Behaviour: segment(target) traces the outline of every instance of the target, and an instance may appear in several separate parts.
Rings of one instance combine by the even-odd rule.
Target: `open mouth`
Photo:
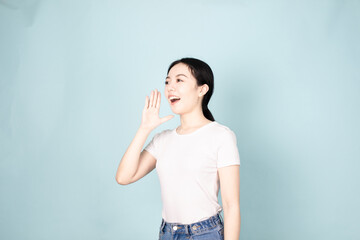
[[[171,103],[172,104],[173,104],[179,101],[181,99],[178,97],[170,97],[170,99],[169,99]]]

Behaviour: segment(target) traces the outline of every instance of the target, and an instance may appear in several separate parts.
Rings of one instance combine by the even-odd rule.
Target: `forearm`
[[[239,205],[235,205],[227,207],[225,206],[223,207],[224,211],[224,240],[239,240],[240,234],[241,217],[240,216],[240,209]]]
[[[134,138],[130,144],[122,158],[117,170],[116,176],[116,180],[120,183],[128,183],[135,174],[138,168],[140,155],[143,147],[149,134],[150,134],[151,130],[150,130],[140,127],[137,132]]]

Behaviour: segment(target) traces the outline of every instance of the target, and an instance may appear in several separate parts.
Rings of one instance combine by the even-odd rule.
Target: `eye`
[[[165,85],[169,84],[168,83],[168,81],[165,81]]]
[[[181,79],[177,79],[178,82],[183,80],[181,80]]]

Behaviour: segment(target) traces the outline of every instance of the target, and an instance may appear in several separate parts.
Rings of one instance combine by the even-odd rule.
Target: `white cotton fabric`
[[[227,127],[215,121],[213,121],[189,134],[180,135],[176,132],[176,128],[172,130],[168,129],[156,134],[144,149],[156,158],[156,170],[160,181],[162,202],[162,216],[165,221],[173,223],[189,224],[204,220],[220,212],[223,208],[218,204],[219,180],[217,169],[223,167],[233,165],[240,165],[240,160],[235,133]]]

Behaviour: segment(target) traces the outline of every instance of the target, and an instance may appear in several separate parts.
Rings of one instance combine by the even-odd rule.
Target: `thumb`
[[[173,118],[175,116],[173,115],[169,115],[160,119],[161,123],[163,123]]]

